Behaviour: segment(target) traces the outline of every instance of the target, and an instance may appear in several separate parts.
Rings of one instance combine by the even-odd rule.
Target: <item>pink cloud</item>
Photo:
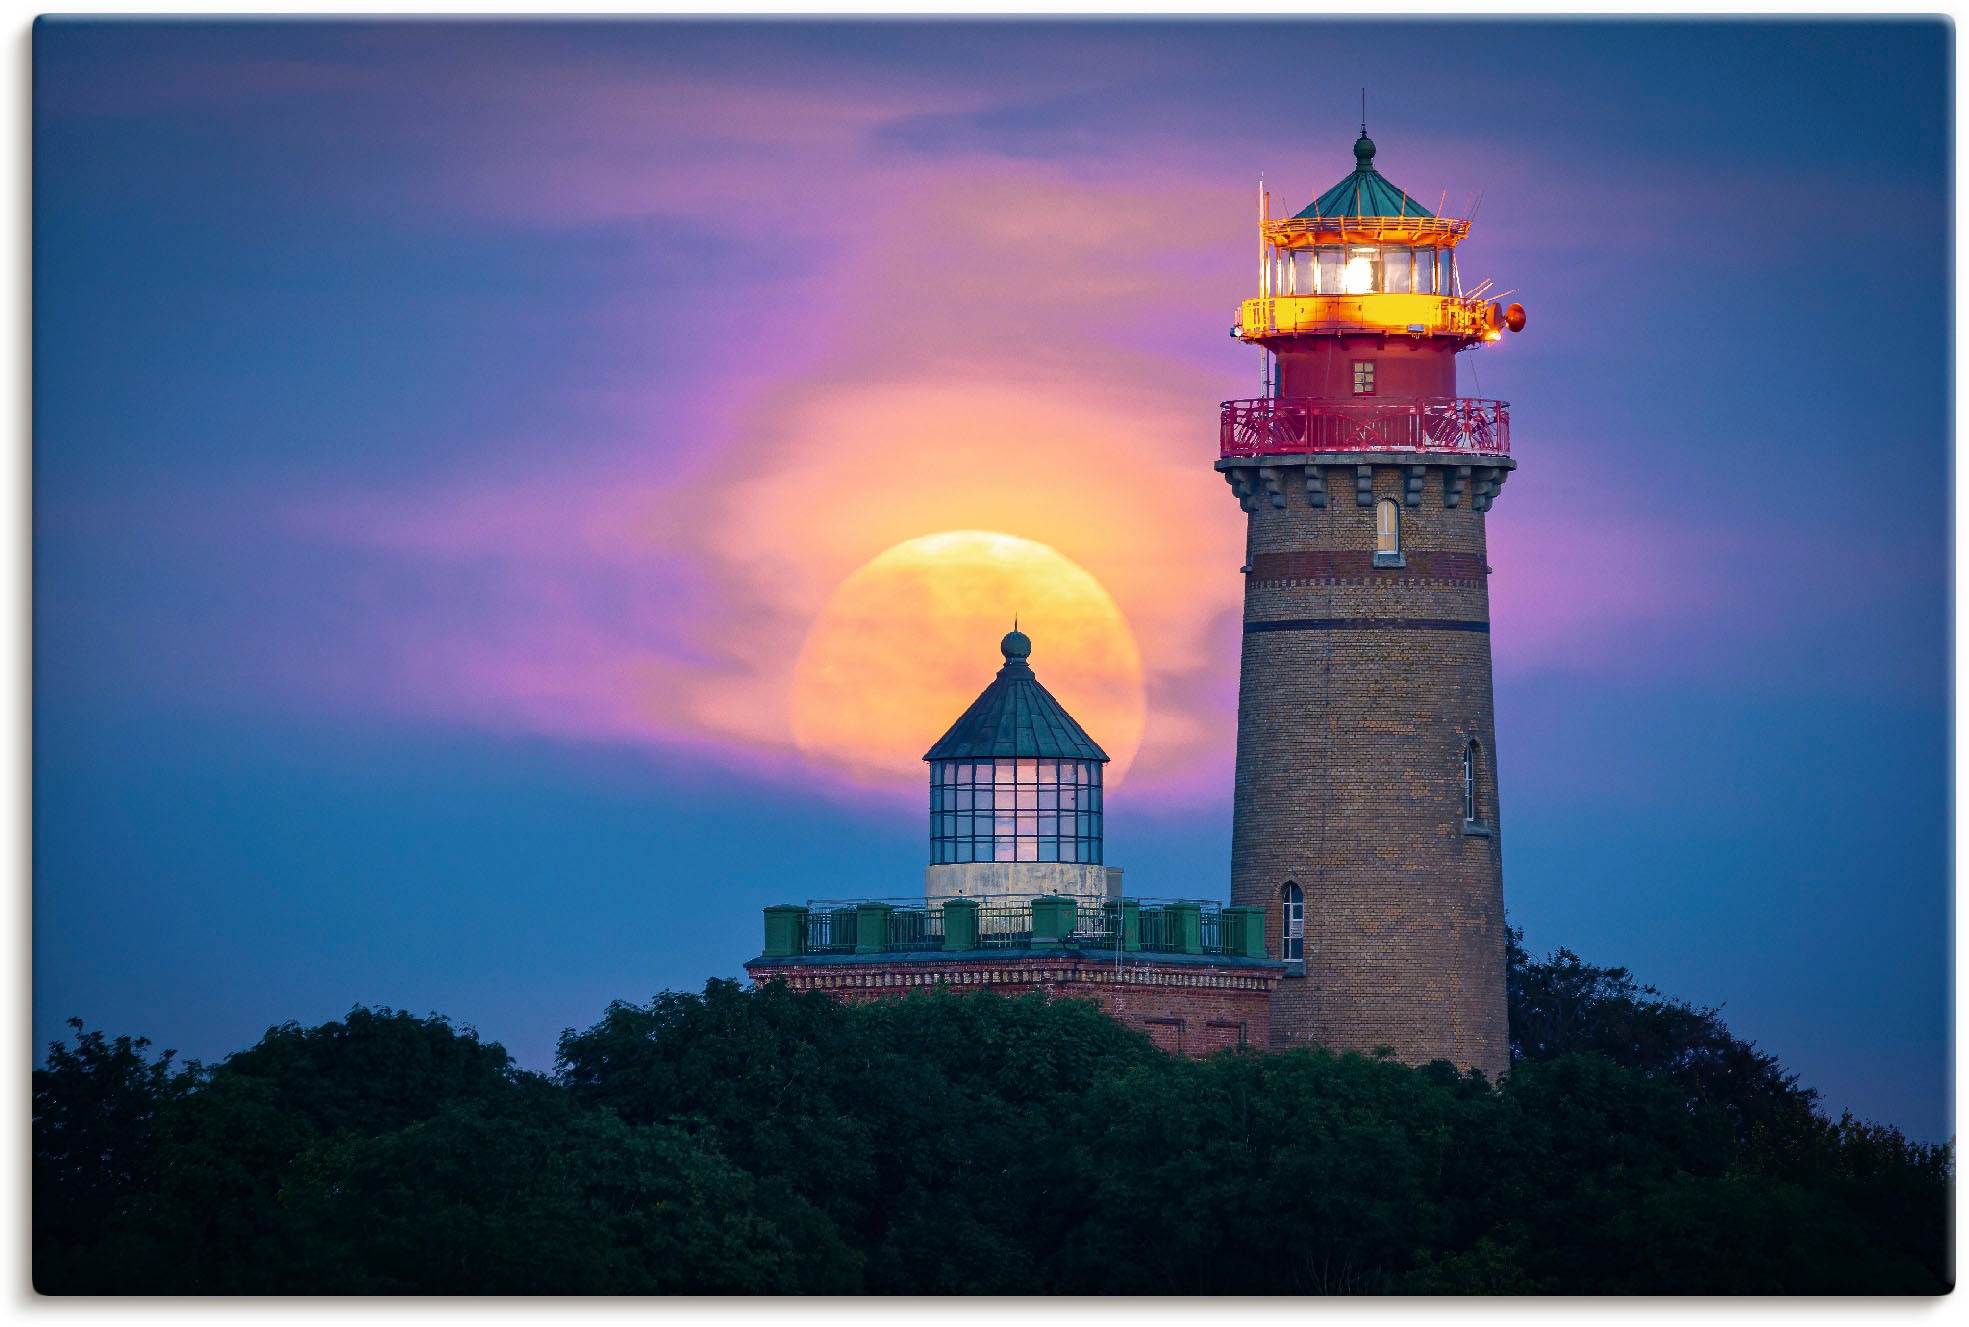
[[[1211,367],[1086,341],[1103,326],[1158,320],[1209,293],[1205,275],[1159,280],[1154,263],[1172,247],[1206,251],[1224,228],[1209,192],[1166,174],[1111,187],[1077,183],[1048,168],[994,162],[922,168],[874,224],[842,229],[854,244],[838,261],[860,279],[814,283],[831,297],[809,302],[792,334],[828,337],[810,369],[752,381],[753,395],[731,415],[733,435],[684,459],[635,447],[674,403],[626,395],[617,439],[575,463],[555,444],[552,474],[458,481],[412,495],[346,493],[293,508],[296,533],[396,557],[432,588],[445,583],[441,568],[472,569],[485,609],[435,630],[413,590],[400,625],[380,632],[396,653],[394,703],[534,730],[631,741],[704,742],[789,760],[788,669],[812,616],[839,580],[892,543],[947,528],[994,528],[1051,544],[1090,570],[1116,596],[1150,659],[1150,690],[1159,697],[1135,782],[1187,786],[1221,771],[1228,714],[1222,690],[1193,684],[1199,670],[1224,663],[1217,620],[1237,602],[1240,516],[1213,472],[1215,403],[1225,387]],[[687,582],[663,594],[664,631],[640,631],[633,614],[605,623],[595,614],[596,585],[628,592],[641,568],[676,570]],[[702,393],[729,392],[732,380],[712,378]]]
[[[773,379],[735,419],[736,433],[683,474],[654,457],[642,470],[428,495],[380,519],[373,503],[352,505],[341,519],[345,534],[418,560],[481,559],[498,568],[497,592],[527,627],[418,641],[429,677],[408,694],[530,728],[633,741],[690,741],[793,761],[786,702],[792,657],[825,596],[855,567],[900,540],[955,527],[998,529],[1051,544],[1101,579],[1127,615],[1148,660],[1150,718],[1133,785],[1145,797],[1215,796],[1228,776],[1233,721],[1241,515],[1213,471],[1215,401],[1238,390],[1213,363],[1146,352],[1107,340],[1108,329],[1180,318],[1203,325],[1232,276],[1203,264],[1169,277],[1169,252],[1233,255],[1243,219],[1219,184],[1158,170],[1136,180],[1089,185],[1046,167],[993,161],[923,167],[889,210],[850,230],[858,246],[841,260],[861,278],[806,318],[829,335],[828,352],[812,370]],[[1619,625],[1644,626],[1689,610],[1701,567],[1667,529],[1573,517],[1496,524],[1501,667],[1598,666]],[[674,632],[661,649],[594,620],[580,582],[629,576],[639,559],[660,557],[690,569],[692,592],[670,601]]]
[[[1521,481],[1507,485],[1489,521],[1494,661],[1503,671],[1657,669],[1663,660],[1634,654],[1637,636],[1712,613],[1721,587],[1707,556],[1714,553],[1713,541],[1666,521],[1619,516],[1599,506],[1546,503],[1513,488],[1529,488]]]
[[[613,423],[585,437],[488,438],[487,463],[414,492],[339,492],[288,507],[289,530],[302,540],[360,551],[393,568],[352,633],[289,662],[348,704],[575,739],[681,747],[789,775],[801,770],[785,708],[792,660],[829,591],[892,543],[945,529],[993,529],[1051,544],[1100,579],[1128,618],[1146,660],[1149,715],[1130,795],[1171,801],[1222,796],[1233,743],[1242,516],[1214,472],[1216,401],[1248,391],[1249,356],[1211,334],[1163,339],[1153,328],[1219,328],[1249,281],[1250,198],[1202,149],[1165,153],[1152,141],[1118,143],[1097,169],[978,153],[896,154],[870,145],[874,130],[901,115],[977,104],[947,91],[738,86],[703,76],[664,80],[544,65],[475,91],[487,117],[404,121],[439,167],[413,185],[429,205],[504,223],[577,228],[645,215],[690,216],[740,245],[717,301],[688,311],[633,284],[589,312],[596,323],[643,336],[651,322],[688,316],[731,346],[684,396],[627,384],[584,389],[583,403]],[[1648,510],[1550,500],[1549,493],[1617,494],[1628,477],[1581,472],[1552,440],[1523,438],[1526,472],[1506,488],[1492,522],[1497,663],[1502,672],[1651,666],[1696,624],[1731,612],[1712,541]],[[1426,148],[1401,173],[1434,174]]]

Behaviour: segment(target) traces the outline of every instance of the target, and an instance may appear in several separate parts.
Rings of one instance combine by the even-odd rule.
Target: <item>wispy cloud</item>
[[[339,703],[576,739],[682,746],[769,771],[802,772],[787,713],[793,658],[826,597],[849,573],[896,542],[949,529],[991,529],[1049,544],[1094,575],[1118,603],[1143,651],[1149,712],[1131,789],[1147,799],[1218,796],[1231,762],[1242,516],[1213,472],[1216,400],[1249,392],[1249,356],[1212,334],[1249,281],[1251,183],[1224,167],[1223,143],[1151,116],[1134,131],[1104,112],[1100,139],[1053,135],[1044,150],[1012,151],[1027,125],[1064,115],[1041,90],[919,78],[880,85],[634,66],[585,53],[515,54],[492,61],[447,56],[443,80],[410,83],[346,52],[331,61],[233,63],[201,92],[171,82],[66,94],[104,113],[361,92],[372,152],[398,164],[384,193],[412,227],[497,226],[622,235],[625,223],[670,223],[628,233],[623,283],[581,311],[588,327],[652,354],[701,352],[702,370],[652,386],[626,378],[541,381],[600,427],[488,437],[470,468],[377,488],[321,487],[281,502],[286,536],[324,559],[357,558],[374,585],[339,622],[283,637],[273,651]],[[1705,667],[1703,650],[1753,630],[1733,564],[1697,520],[1576,496],[1618,493],[1629,478],[1560,459],[1559,440],[1520,435],[1547,481],[1515,480],[1492,517],[1497,662],[1504,672]],[[1492,255],[1521,260],[1541,246],[1586,253],[1568,202],[1582,187],[1575,169],[1521,153],[1486,212],[1503,228]],[[1474,137],[1411,141],[1388,164],[1398,179],[1457,179],[1494,148]],[[1626,198],[1624,230],[1595,223],[1592,244],[1667,245],[1644,205],[1659,186],[1607,166],[1595,196]],[[1274,176],[1282,200],[1339,170],[1309,152]],[[417,35],[383,34],[354,43],[401,54]],[[277,116],[247,134],[299,132]],[[679,233],[708,237],[680,258]]]

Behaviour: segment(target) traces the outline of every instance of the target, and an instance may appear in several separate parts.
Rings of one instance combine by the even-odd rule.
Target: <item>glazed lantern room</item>
[[[1024,861],[1100,864],[1102,860],[1101,762],[1094,760],[1002,759],[986,761],[931,761],[931,861],[935,864]]]
[[[1381,293],[1455,296],[1460,293],[1454,250],[1448,247],[1362,244],[1342,245],[1334,244],[1281,251],[1277,285],[1283,295],[1356,295]]]
[[[1485,281],[1467,289],[1456,251],[1471,227],[1468,219],[1438,215],[1378,172],[1375,166],[1376,146],[1364,133],[1354,146],[1355,169],[1296,215],[1272,218],[1269,193],[1260,199],[1261,258],[1257,296],[1243,302],[1233,335],[1267,345],[1281,337],[1329,334],[1388,335],[1446,341],[1454,348],[1496,339],[1505,326],[1522,327],[1522,310],[1512,322],[1501,305],[1485,300]]]
[[[929,752],[931,862],[936,865],[981,862],[1056,862],[1097,864],[1103,861],[1103,767],[1109,758],[1037,680],[1028,662],[1032,641],[1016,629],[1000,642],[1005,663],[994,680]]]
[[[1457,354],[1524,328],[1524,308],[1489,296],[1489,280],[1467,280],[1458,257],[1470,219],[1438,215],[1375,169],[1376,146],[1363,132],[1353,147],[1355,169],[1290,217],[1272,218],[1269,193],[1259,198],[1258,294],[1242,301],[1231,334],[1262,349],[1259,396],[1224,402],[1219,421],[1222,460],[1344,452],[1459,453],[1482,459],[1509,457],[1508,403],[1459,395]],[[1258,483],[1274,510],[1287,503],[1276,477],[1240,467],[1224,470],[1243,500],[1254,499]],[[1323,471],[1308,494],[1324,505]]]

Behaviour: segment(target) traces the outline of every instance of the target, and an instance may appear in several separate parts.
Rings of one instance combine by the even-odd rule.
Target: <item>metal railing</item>
[[[988,904],[980,907],[978,919],[978,943],[981,948],[1028,948],[1032,939],[1032,918],[1029,904]]]
[[[854,952],[857,942],[857,911],[853,906],[828,908],[809,908],[806,920],[806,953]]]
[[[1163,907],[1143,906],[1139,913],[1139,931],[1141,948],[1145,950],[1167,952],[1182,949],[1182,937],[1177,917]]]
[[[1126,912],[1134,912],[1139,949],[1146,952],[1200,952],[1208,954],[1240,954],[1243,936],[1226,924],[1222,903],[1208,900],[1078,900],[1072,929],[1047,941],[1070,948],[1113,949],[1126,947]],[[882,928],[881,952],[938,951],[946,946],[946,916],[942,904],[917,900],[900,901],[809,900],[799,934],[804,954],[838,954],[863,952],[864,930],[880,921]],[[976,946],[985,949],[1025,949],[1034,946],[1035,928],[1031,899],[978,899]]]
[[[1477,296],[1441,293],[1363,292],[1356,294],[1261,294],[1240,302],[1235,334],[1248,342],[1284,336],[1364,334],[1441,336],[1467,342],[1494,340],[1504,327],[1503,311],[1496,303]]]
[[[1473,398],[1417,398],[1388,401],[1343,401],[1297,397],[1276,397],[1222,402],[1220,423],[1221,455],[1226,459],[1269,455],[1330,452],[1405,451],[1508,456],[1511,448],[1508,402]]]
[[[944,945],[944,913],[939,909],[898,909],[887,914],[887,949],[897,951],[920,950],[941,950]]]
[[[1448,242],[1451,246],[1468,233],[1470,221],[1462,218],[1409,216],[1369,217],[1359,216],[1270,218],[1261,222],[1261,234],[1265,240],[1275,245],[1290,246],[1294,239],[1330,240],[1375,239],[1397,235],[1411,238],[1412,243]]]
[[[1199,911],[1199,940],[1204,953],[1222,953],[1225,949],[1221,910],[1213,908]]]

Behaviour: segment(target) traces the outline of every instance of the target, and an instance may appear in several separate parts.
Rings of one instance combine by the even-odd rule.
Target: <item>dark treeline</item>
[[[517,1070],[503,1048],[438,1018],[365,1007],[315,1029],[288,1024],[211,1068],[76,1025],[34,1075],[34,1279],[44,1293],[794,1292],[1015,1293],[1941,1293],[1951,1286],[1952,1149],[1913,1143],[1891,1128],[1822,1116],[1813,1095],[1716,1017],[1562,951],[1537,962],[1511,947],[1512,1072],[1496,1087],[1451,1069],[1311,1051],[1177,1060],[1083,1002],[926,992],[904,1001],[857,1005],[726,982],[607,1010],[592,1028],[563,1035],[554,1076]]]

